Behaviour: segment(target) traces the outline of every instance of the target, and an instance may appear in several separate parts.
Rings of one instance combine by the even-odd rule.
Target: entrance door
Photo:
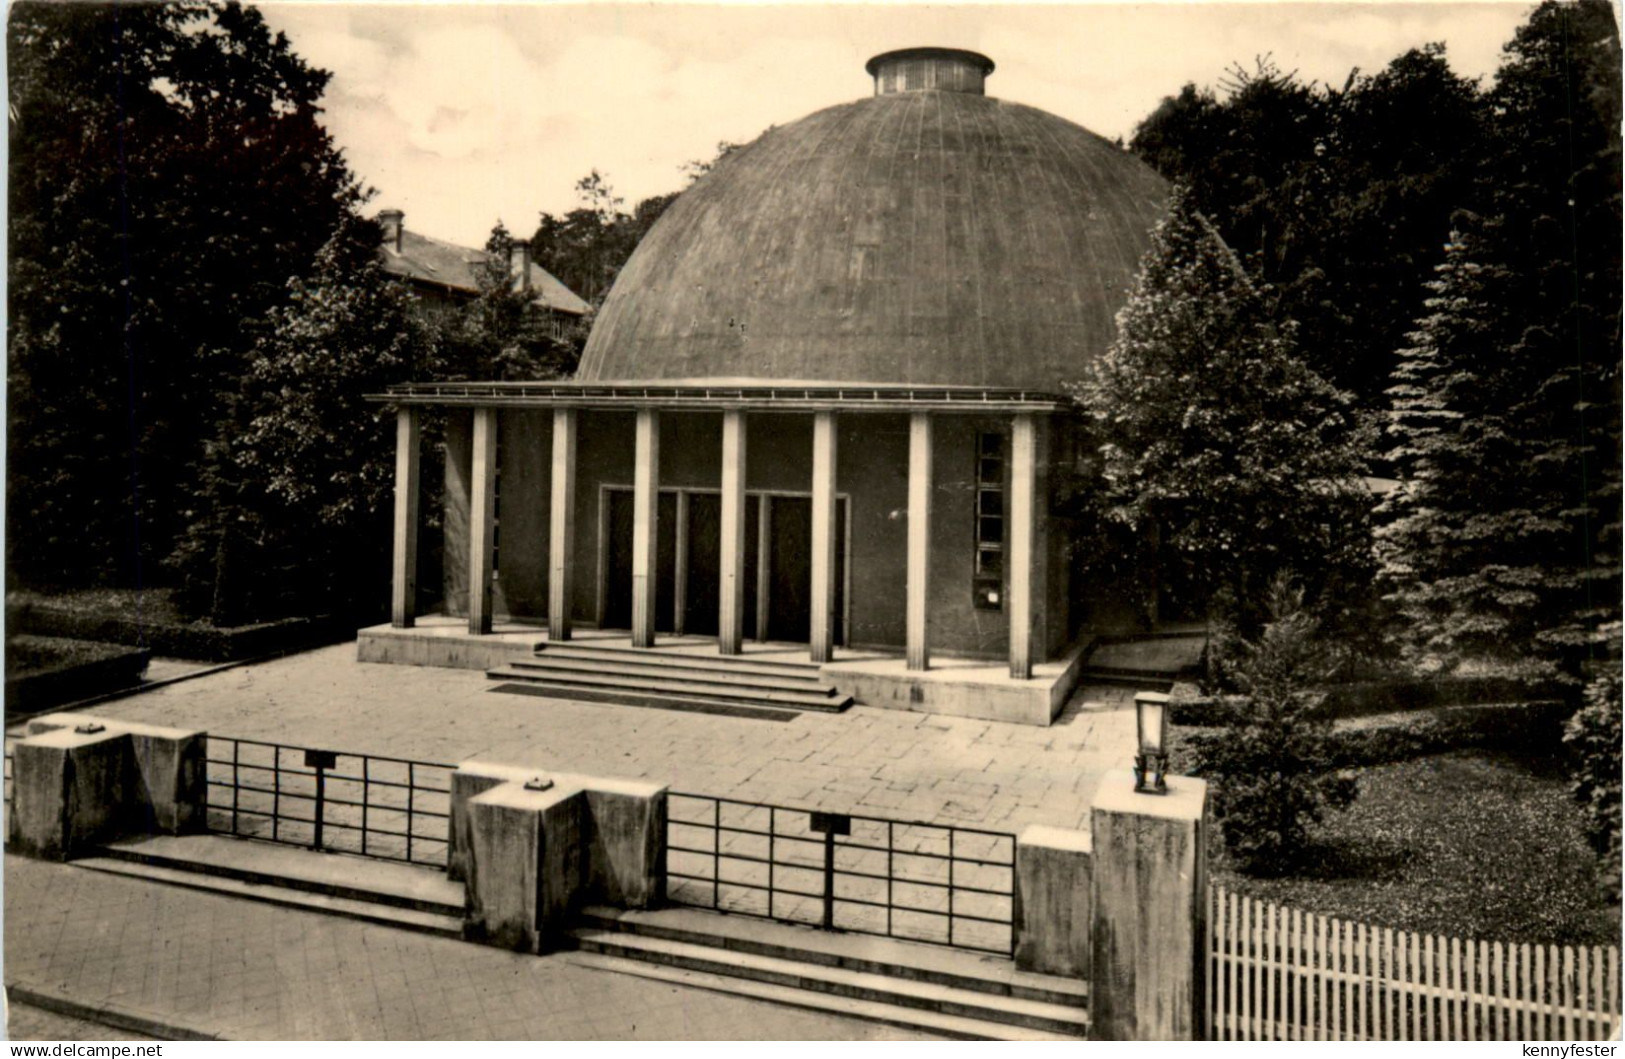
[[[795,496],[773,496],[768,498],[769,517],[768,596],[768,627],[764,638],[798,643],[810,641],[811,604],[812,507],[810,498]],[[838,497],[836,512],[833,637],[836,643],[844,643],[846,533],[846,500]]]
[[[720,495],[711,493],[691,493],[688,499],[689,523],[687,535],[688,548],[685,611],[685,628],[688,633],[709,636],[717,635],[719,627],[720,589],[720,520],[721,510]]]
[[[750,494],[745,505],[743,631],[753,639],[805,642],[810,638],[811,572],[811,502],[809,497]],[[720,496],[712,492],[687,493],[685,628],[687,634],[711,636],[718,634],[720,561]],[[607,489],[601,628],[626,630],[631,626],[633,495],[629,489]],[[656,632],[670,633],[675,629],[676,541],[677,492],[661,492],[657,509]],[[837,501],[834,634],[836,643],[845,643],[846,500]],[[767,515],[767,564],[763,569],[761,519]],[[759,603],[765,592],[766,628],[758,627]]]
[[[604,563],[604,597],[600,628],[627,629],[631,628],[633,525],[633,492],[625,489],[607,490],[606,553]],[[676,494],[663,492],[658,496],[657,511],[656,567],[656,631],[671,633],[674,629],[676,526]]]
[[[775,496],[769,499],[769,536],[768,587],[769,611],[767,638],[791,642],[807,642],[810,638],[811,577],[811,500],[799,497]]]

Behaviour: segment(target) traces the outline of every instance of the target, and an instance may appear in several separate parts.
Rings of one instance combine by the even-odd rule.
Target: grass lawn
[[[87,641],[27,635],[18,635],[7,639],[5,650],[6,675],[9,679],[41,673],[69,669],[86,664],[133,654],[132,649],[124,646]]]
[[[1305,867],[1287,878],[1257,879],[1237,874],[1218,850],[1212,868],[1213,878],[1237,892],[1310,911],[1397,929],[1489,940],[1567,944],[1617,944],[1620,939],[1620,894],[1607,894],[1597,880],[1597,859],[1583,839],[1563,768],[1547,759],[1481,751],[1460,751],[1360,770],[1360,796],[1348,810],[1327,815]]]

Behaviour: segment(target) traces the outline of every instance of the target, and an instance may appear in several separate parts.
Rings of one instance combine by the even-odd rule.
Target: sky
[[[467,245],[481,245],[498,219],[517,235],[530,235],[542,210],[561,214],[577,205],[575,182],[596,167],[631,208],[638,200],[684,186],[683,163],[714,156],[719,141],[748,142],[771,126],[873,93],[864,62],[887,49],[926,45],[970,48],[994,59],[987,94],[1048,110],[1108,137],[1130,137],[1136,123],[1187,82],[1216,86],[1232,62],[1250,66],[1262,54],[1307,79],[1342,85],[1354,67],[1373,73],[1410,47],[1441,40],[1457,73],[1491,80],[1503,45],[1534,5],[1526,2],[1242,3],[860,4],[836,5],[643,3],[328,3],[260,3],[270,26],[286,33],[300,56],[334,74],[325,97],[326,125],[360,179],[378,192],[370,208],[402,208],[410,230]]]

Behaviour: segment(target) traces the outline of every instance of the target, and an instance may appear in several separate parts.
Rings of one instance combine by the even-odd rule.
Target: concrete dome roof
[[[623,268],[592,329],[577,376],[589,381],[731,377],[1055,389],[1112,342],[1116,317],[1166,201],[1167,186],[1151,169],[1101,137],[1052,114],[982,96],[982,80],[993,64],[975,53],[915,48],[876,57],[876,97],[827,109],[769,133],[727,157],[670,205]]]

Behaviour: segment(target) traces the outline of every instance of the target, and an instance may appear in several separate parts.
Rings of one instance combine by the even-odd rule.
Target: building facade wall
[[[838,417],[837,492],[849,498],[850,558],[847,646],[902,649],[905,643],[908,423],[907,415],[847,413]],[[1008,652],[1008,591],[999,610],[977,608],[974,601],[976,467],[977,436],[981,431],[1009,434],[1009,417],[933,416],[934,478],[928,628],[933,651],[997,659]],[[499,617],[538,621],[546,619],[551,422],[549,411],[507,411],[500,413],[501,469],[497,569],[493,608]],[[588,410],[579,413],[576,493],[575,582],[571,619],[588,626],[598,622],[603,588],[604,490],[633,484],[633,414]],[[1039,420],[1032,633],[1040,658],[1059,651],[1069,640],[1067,563],[1073,559],[1067,522],[1051,519],[1050,426]],[[811,483],[812,416],[804,413],[751,413],[747,418],[747,491],[807,494]],[[720,487],[721,413],[666,413],[661,414],[660,487],[713,491]],[[466,615],[470,430],[468,413],[450,415],[446,431],[445,574],[446,613]]]

